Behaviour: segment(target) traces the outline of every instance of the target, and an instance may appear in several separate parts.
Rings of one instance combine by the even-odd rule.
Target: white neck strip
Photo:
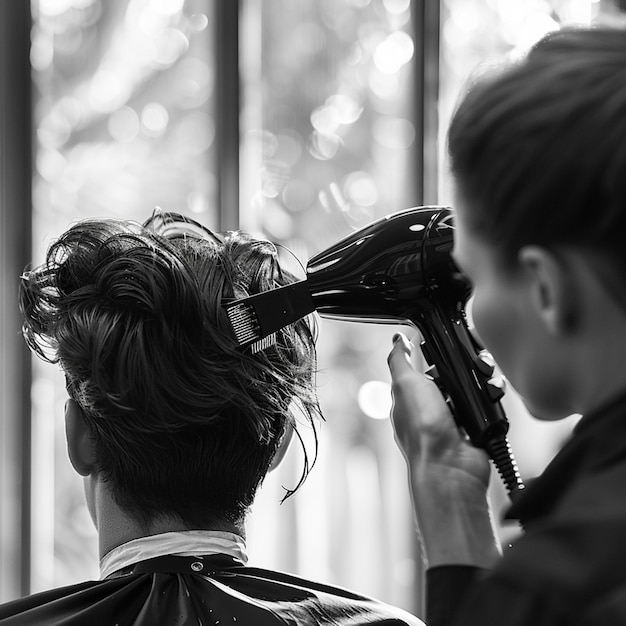
[[[232,557],[243,565],[247,563],[248,558],[244,539],[237,534],[219,531],[213,531],[191,530],[193,531],[170,532],[144,537],[127,542],[113,549],[100,560],[100,574],[102,579],[119,570],[139,562],[149,559],[167,555],[180,556],[199,556],[215,554],[224,554]]]

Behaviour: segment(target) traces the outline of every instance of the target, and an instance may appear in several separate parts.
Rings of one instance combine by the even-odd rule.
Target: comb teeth
[[[253,354],[255,354],[263,350],[276,343],[277,338],[277,334],[274,332],[268,336],[251,344],[251,350]]]
[[[275,343],[277,339],[277,331],[297,321],[315,310],[315,306],[308,290],[307,281],[301,281],[279,287],[234,301],[224,305],[235,337],[240,347],[246,347],[252,344],[252,351],[257,352]]]
[[[237,303],[227,307],[227,313],[237,340],[240,346],[245,345],[258,338],[260,331],[258,321],[254,312],[251,307],[241,303]]]

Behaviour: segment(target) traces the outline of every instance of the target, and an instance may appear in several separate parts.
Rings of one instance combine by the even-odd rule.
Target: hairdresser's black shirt
[[[343,589],[311,582],[287,574],[244,566],[223,554],[201,557],[165,556],[143,561],[102,581],[93,581],[49,591],[11,602],[0,606],[0,625],[5,626],[200,626],[276,626],[280,625],[331,626],[381,625],[388,626],[421,626],[422,622],[404,611]]]
[[[525,491],[506,516],[519,519],[525,527],[525,533],[505,554],[497,566],[491,571],[462,566],[434,568],[428,572],[428,626],[626,626],[626,396],[601,411],[583,417],[576,426],[572,437],[540,476]]]

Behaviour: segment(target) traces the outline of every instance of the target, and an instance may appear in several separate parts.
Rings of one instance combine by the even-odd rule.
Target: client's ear
[[[539,246],[525,246],[519,250],[518,260],[525,271],[530,282],[530,292],[533,305],[548,332],[553,335],[562,334],[572,329],[576,316],[576,290],[572,274],[572,268],[567,262],[567,258],[563,258],[552,251]]]
[[[293,434],[293,427],[289,422],[286,426],[285,431],[282,437],[275,455],[270,466],[269,471],[276,469],[283,459],[289,447]]]
[[[88,476],[93,472],[95,465],[95,450],[90,428],[84,417],[81,408],[74,400],[70,399],[66,402],[65,411],[66,441],[67,441],[68,455],[71,463],[77,473],[82,476]]]

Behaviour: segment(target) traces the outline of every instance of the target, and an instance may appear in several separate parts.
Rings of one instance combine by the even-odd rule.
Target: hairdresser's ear
[[[531,302],[548,332],[553,335],[563,334],[572,329],[572,325],[575,318],[575,294],[570,267],[564,259],[554,254],[551,250],[538,246],[525,246],[519,250],[518,260],[524,270],[529,283]]]
[[[288,449],[294,432],[293,427],[289,422],[286,426],[285,431],[280,441],[279,446],[270,466],[269,471],[276,469],[283,459]]]
[[[69,459],[76,472],[82,476],[88,476],[93,473],[95,466],[95,449],[90,427],[84,417],[81,408],[74,400],[70,399],[66,402],[65,411],[65,415],[66,437]]]

